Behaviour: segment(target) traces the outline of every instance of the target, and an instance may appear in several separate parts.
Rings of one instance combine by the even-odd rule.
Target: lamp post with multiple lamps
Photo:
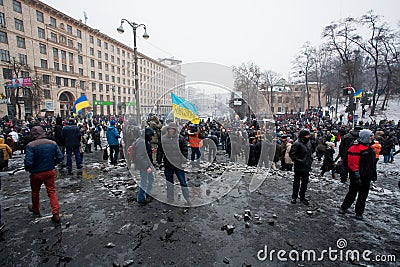
[[[118,33],[122,34],[123,33],[124,33],[123,23],[126,22],[131,26],[133,30],[134,46],[134,73],[135,89],[136,111],[136,115],[137,123],[140,127],[141,123],[140,105],[139,86],[138,65],[137,45],[136,44],[136,32],[137,28],[143,26],[144,30],[143,38],[148,40],[149,36],[146,30],[146,25],[144,24],[138,24],[134,22],[131,22],[125,19],[121,19],[121,24],[117,29]]]

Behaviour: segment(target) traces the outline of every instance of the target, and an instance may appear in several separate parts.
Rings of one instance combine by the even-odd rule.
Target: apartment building
[[[104,34],[100,30],[90,27],[81,21],[73,18],[37,0],[0,0],[0,69],[2,73],[0,81],[5,84],[16,78],[32,78],[32,86],[13,87],[9,86],[3,90],[8,99],[7,104],[0,104],[0,112],[13,117],[17,114],[26,115],[55,115],[68,116],[75,100],[82,95],[86,95],[92,105],[92,114],[131,114],[135,112],[134,60],[132,48]],[[171,103],[168,91],[173,88],[183,91],[185,78],[179,71],[152,58],[143,54],[139,53],[138,57],[139,89],[142,115],[153,111],[161,106],[165,112],[170,109]]]

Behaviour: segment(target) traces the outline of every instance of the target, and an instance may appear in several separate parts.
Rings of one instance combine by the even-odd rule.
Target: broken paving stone
[[[125,261],[124,262],[122,266],[124,267],[127,267],[133,264],[134,262],[134,260],[127,260]]]
[[[115,244],[111,242],[106,245],[107,248],[111,248],[115,247]]]
[[[2,210],[7,211],[11,210],[10,209],[10,207],[6,207]]]
[[[313,211],[309,210],[308,209],[307,214],[311,216],[312,214],[313,216]]]
[[[235,226],[231,225],[227,225],[227,229],[226,230],[228,235],[230,235],[234,232]]]
[[[269,219],[268,222],[269,225],[274,225],[275,224],[275,220],[271,219]]]
[[[234,216],[238,221],[239,219],[239,221],[243,219],[243,216],[238,214],[234,214]]]
[[[289,246],[294,247],[294,243],[293,240],[287,240],[286,242]]]
[[[235,226],[231,225],[227,225],[227,224],[221,227],[222,232],[223,231],[227,230],[226,231],[228,235],[232,234],[235,228]]]
[[[156,231],[158,229],[159,225],[160,224],[154,224],[153,229],[153,231]]]
[[[271,216],[275,219],[277,218],[277,215],[275,213]]]
[[[226,257],[225,257],[223,261],[225,264],[229,264],[230,263],[230,259]]]

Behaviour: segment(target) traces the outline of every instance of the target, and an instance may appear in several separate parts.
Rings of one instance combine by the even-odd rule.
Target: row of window
[[[44,23],[44,16],[43,12],[37,10],[36,13],[37,17],[37,21]],[[103,45],[104,49],[109,50],[114,53],[115,49],[114,45],[110,45],[106,42],[103,42]],[[57,22],[56,18],[52,17],[50,17],[50,25],[54,27],[57,27]],[[66,30],[69,34],[73,35],[73,31],[72,26],[67,24],[66,29]],[[82,34],[81,30],[77,29],[76,30],[76,36],[81,39],[82,38]],[[122,55],[124,58],[126,54],[128,58],[130,58],[130,53],[123,50],[122,51]],[[94,37],[93,35],[89,35],[89,42],[94,45]],[[98,38],[97,39],[97,46],[100,47],[102,46],[102,40]],[[121,54],[121,50],[117,47],[116,51],[119,56]],[[64,24],[60,22],[60,28],[64,29]]]
[[[6,79],[12,79],[13,77],[13,73],[12,69],[7,68],[3,68],[3,78]],[[20,73],[20,77],[29,77],[29,72],[27,71],[21,71]]]
[[[12,5],[13,3],[13,10],[18,13],[22,14],[22,6],[20,1],[13,0]],[[36,9],[36,18],[38,22],[44,23],[45,19],[44,18],[44,13]],[[15,28],[20,31],[24,31],[23,21],[15,18]],[[72,26],[67,24],[65,29],[64,28],[64,24],[60,22],[60,28],[64,29],[70,34],[73,35],[73,30]],[[130,57],[130,53],[120,49],[118,46],[116,49],[118,55],[122,54],[123,57],[127,56],[128,60]],[[111,53],[115,51],[114,45],[110,45],[106,42],[103,42],[103,48],[111,51]],[[0,13],[0,26],[6,27],[6,25],[4,13]],[[57,28],[57,19],[50,16],[50,25]],[[76,36],[81,39],[82,37],[82,33],[80,29],[76,29]],[[102,47],[102,39],[97,38],[96,42],[98,47]],[[94,36],[89,34],[89,42],[94,44]],[[39,35],[44,37],[44,29],[41,29]],[[0,5],[3,5],[3,0],[0,0]]]

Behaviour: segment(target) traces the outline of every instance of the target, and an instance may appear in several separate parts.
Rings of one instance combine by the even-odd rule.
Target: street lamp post
[[[136,111],[137,122],[139,126],[141,125],[140,104],[139,86],[138,67],[138,57],[137,53],[136,36],[136,29],[142,26],[143,26],[144,30],[143,38],[148,40],[149,36],[146,30],[146,25],[144,24],[136,24],[135,22],[131,22],[125,19],[121,19],[121,24],[117,29],[118,33],[122,34],[124,31],[123,27],[123,23],[126,22],[131,26],[133,30],[134,46],[134,73],[135,89]]]

